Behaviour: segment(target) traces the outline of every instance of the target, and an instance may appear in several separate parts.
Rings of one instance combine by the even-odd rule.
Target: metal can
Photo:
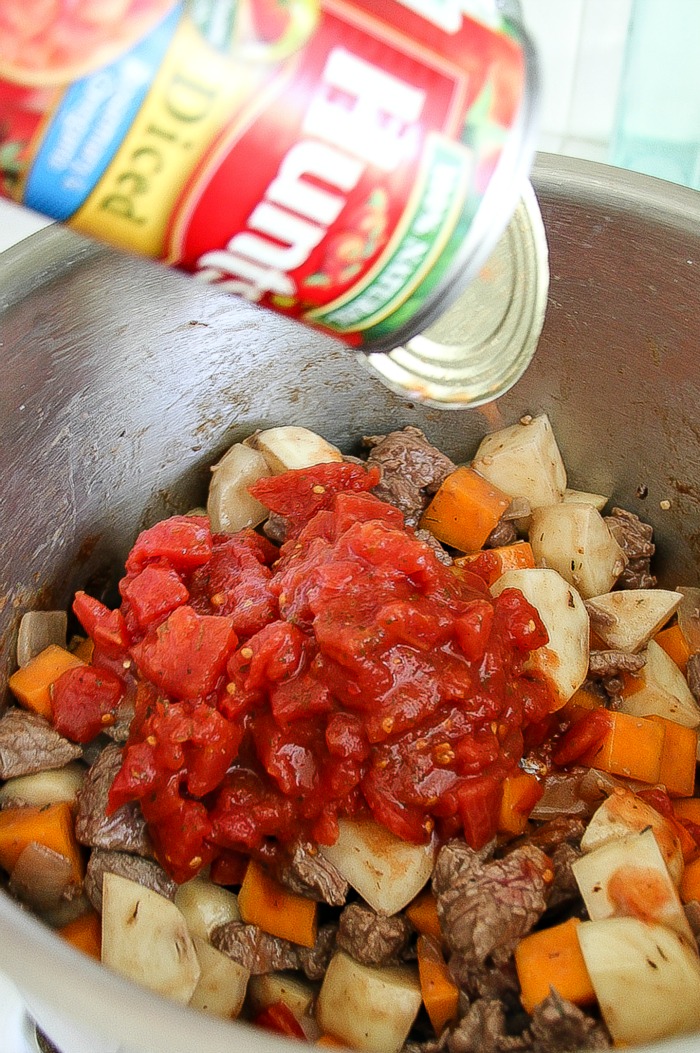
[[[208,283],[330,333],[365,356],[369,365],[396,389],[438,404],[474,404],[502,393],[522,371],[542,322],[542,287],[546,288],[546,251],[533,197],[516,214],[514,230],[528,228],[535,251],[521,251],[528,238],[500,242],[511,286],[489,284],[484,266],[517,205],[532,157],[536,78],[533,52],[513,7],[491,0],[121,0],[116,5],[97,0],[52,5],[28,0],[0,8],[0,192],[101,241],[160,260]],[[538,293],[527,332],[515,326],[508,340],[492,341],[462,323],[477,295],[481,316],[507,315],[514,288],[533,276]],[[465,360],[477,355],[482,380],[465,379]],[[462,332],[455,340],[453,329],[455,299]]]

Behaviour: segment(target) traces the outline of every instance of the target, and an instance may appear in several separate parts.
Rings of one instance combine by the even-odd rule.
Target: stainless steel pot
[[[573,485],[603,493],[656,525],[661,582],[697,584],[700,561],[700,378],[696,356],[700,317],[700,194],[608,168],[559,158],[540,157],[534,179],[549,237],[552,280],[546,325],[533,365],[511,393],[481,411],[441,412],[402,402],[362,370],[350,353],[329,340],[144,263],[92,246],[57,228],[39,233],[0,259],[0,342],[5,372],[0,391],[0,474],[3,496],[0,529],[0,649],[4,670],[11,671],[17,621],[27,608],[66,605],[76,586],[109,579],[141,526],[202,501],[211,460],[230,442],[263,425],[305,424],[350,451],[360,434],[415,423],[457,460],[467,458],[486,429],[536,411],[550,413]],[[121,1049],[146,1053],[216,1053],[244,1046],[253,1053],[263,1053],[277,1040],[242,1024],[226,1024],[169,1003],[119,978],[79,955],[0,893],[0,968],[12,977],[60,1043],[66,1022],[91,1034],[84,1047],[92,1053]],[[688,1048],[685,1038],[664,1048]]]

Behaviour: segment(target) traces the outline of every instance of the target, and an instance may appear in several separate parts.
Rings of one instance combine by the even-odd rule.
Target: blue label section
[[[23,198],[29,207],[60,221],[68,220],[91,193],[109,165],[141,107],[181,18],[183,5],[179,4],[147,37],[113,63],[75,83],[67,91],[51,120],[29,174]]]

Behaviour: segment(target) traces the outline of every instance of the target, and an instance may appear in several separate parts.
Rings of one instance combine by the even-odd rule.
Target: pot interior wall
[[[528,413],[549,412],[570,473],[570,485],[601,492],[656,525],[661,582],[697,584],[700,561],[699,383],[694,350],[700,323],[697,271],[700,263],[700,213],[693,193],[593,165],[541,158],[534,179],[549,236],[552,280],[546,325],[533,365],[512,393],[481,411],[441,412],[401,401],[365,372],[351,353],[335,342],[150,265],[94,247],[58,228],[42,232],[4,257],[0,296],[0,331],[6,373],[0,392],[0,472],[4,492],[0,531],[0,668],[11,671],[18,618],[27,608],[65,605],[74,589],[87,583],[107,590],[138,529],[169,513],[185,511],[204,499],[209,465],[227,445],[258,427],[287,423],[307,425],[351,452],[360,436],[414,423],[457,460],[466,460],[484,431]],[[9,966],[0,950],[0,968]]]

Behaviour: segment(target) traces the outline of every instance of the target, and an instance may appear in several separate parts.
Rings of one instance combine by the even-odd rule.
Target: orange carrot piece
[[[692,797],[695,788],[696,758],[698,743],[697,731],[656,715],[650,715],[647,719],[663,726],[665,731],[658,782],[665,787],[670,797]]]
[[[437,943],[442,943],[443,938],[436,905],[436,898],[430,889],[424,889],[405,909],[405,913],[411,923],[418,933],[432,937]]]
[[[72,653],[83,661],[88,664],[91,662],[94,649],[94,642],[88,636],[77,641],[71,652]]]
[[[470,553],[455,560],[456,565],[471,568],[483,578],[490,587],[506,570],[534,568],[535,564],[534,556],[530,543],[525,541],[519,541],[512,544]]]
[[[69,859],[72,866],[72,879],[76,885],[81,882],[83,874],[83,862],[80,849],[75,838],[71,805],[65,801],[42,806],[10,807],[0,811],[0,866],[11,873],[24,849],[32,842],[44,845]]]
[[[453,981],[439,945],[430,936],[420,935],[417,942],[417,956],[421,991],[424,1004],[436,1034],[440,1035],[444,1028],[457,1014],[459,998],[459,990]]]
[[[37,655],[25,666],[19,669],[9,678],[8,685],[20,705],[37,713],[47,719],[51,719],[52,709],[50,690],[52,684],[68,669],[85,664],[83,660],[57,644],[51,644]]]
[[[609,711],[607,715],[609,722],[609,729],[600,743],[580,758],[580,763],[617,775],[651,784],[658,784],[665,731],[665,727],[647,718],[638,718],[619,712]]]
[[[554,988],[561,997],[579,1006],[586,1006],[595,1002],[596,997],[579,944],[577,933],[579,919],[573,918],[561,924],[533,933],[526,937],[517,945],[514,953],[516,969],[521,989],[521,1000],[524,1007],[529,1013],[550,994],[550,989]]]
[[[673,811],[677,818],[682,819],[686,819],[700,826],[700,798],[696,797],[682,799],[677,799],[673,801]]]
[[[679,667],[684,674],[686,673],[687,663],[691,653],[689,645],[678,623],[676,623],[659,631],[654,638],[656,643],[660,645]]]
[[[471,552],[482,548],[485,541],[511,502],[511,498],[493,485],[471,468],[461,467],[448,476],[439,489],[421,518],[420,526],[431,531],[440,541],[463,552]]]
[[[581,686],[572,696],[559,712],[562,718],[574,723],[583,718],[590,710],[603,707],[603,700],[594,692]]]
[[[328,1047],[343,1047],[344,1043],[330,1034],[323,1034],[315,1041],[317,1045]]]
[[[535,775],[524,772],[520,772],[504,778],[498,825],[498,832],[517,836],[525,832],[530,813],[543,794],[544,790],[542,785]]]
[[[59,935],[76,948],[96,959],[101,961],[101,919],[97,913],[90,911],[73,920],[57,930]]]
[[[247,924],[256,924],[265,932],[307,947],[314,946],[317,930],[317,903],[305,897],[287,890],[273,878],[256,862],[250,860],[238,896],[238,904],[242,920]]]
[[[694,901],[700,901],[700,857],[686,864],[682,876],[679,890],[681,899],[683,903],[688,903]]]

